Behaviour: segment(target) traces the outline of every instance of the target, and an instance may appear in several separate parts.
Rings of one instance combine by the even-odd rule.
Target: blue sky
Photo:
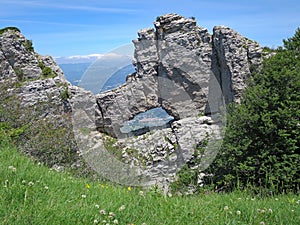
[[[44,55],[60,56],[83,55],[98,53],[102,54],[122,45],[127,44],[137,37],[137,31],[142,28],[153,27],[153,22],[157,16],[167,13],[177,13],[187,17],[194,16],[199,26],[208,28],[211,33],[214,25],[226,25],[236,30],[243,35],[260,43],[264,46],[275,47],[282,44],[282,39],[292,36],[300,24],[300,0],[294,0],[205,0],[91,0],[74,0],[70,1],[62,0],[0,0],[1,9],[0,20],[0,27],[13,26],[18,26],[28,39],[32,39],[36,51]]]

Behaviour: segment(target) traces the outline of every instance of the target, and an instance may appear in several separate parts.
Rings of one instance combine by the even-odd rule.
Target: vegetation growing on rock
[[[300,155],[300,55],[300,30],[298,29],[293,37],[284,41],[284,48],[278,48],[275,55],[267,59],[265,59],[262,70],[254,75],[250,85],[242,99],[241,104],[233,104],[229,106],[228,124],[223,146],[216,161],[211,168],[214,174],[213,180],[217,188],[223,188],[232,190],[236,188],[245,188],[250,185],[258,190],[264,189],[274,192],[299,191]]]

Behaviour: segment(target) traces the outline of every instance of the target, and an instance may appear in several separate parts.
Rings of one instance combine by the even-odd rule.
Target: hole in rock
[[[135,135],[135,136],[144,134],[152,130],[170,127],[170,122],[174,121],[174,117],[168,114],[165,110],[160,107],[156,108],[154,108],[146,111],[135,116],[132,120],[126,121],[120,129],[121,132],[125,134],[129,134],[131,136]]]

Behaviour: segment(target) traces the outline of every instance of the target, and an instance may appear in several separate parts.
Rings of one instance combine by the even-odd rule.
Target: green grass
[[[72,177],[67,173],[57,172],[34,162],[12,147],[2,143],[0,147],[0,224],[93,224],[97,221],[101,224],[112,224],[116,223],[124,225],[131,224],[140,225],[144,223],[148,225],[185,224],[189,225],[200,224],[283,224],[300,224],[300,212],[299,195],[282,195],[265,198],[261,198],[241,192],[236,192],[227,194],[205,193],[192,196],[183,196],[165,197],[151,189],[147,191],[136,188],[121,187],[116,185],[100,183]],[[106,214],[101,214],[100,210],[105,210]]]

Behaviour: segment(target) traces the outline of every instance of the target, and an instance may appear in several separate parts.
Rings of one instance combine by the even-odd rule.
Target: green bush
[[[274,56],[265,60],[262,70],[254,76],[248,87],[240,105],[232,104],[229,108],[229,114],[227,120],[228,124],[222,148],[215,162],[210,168],[215,175],[213,179],[215,185],[226,189],[243,188],[249,185],[254,188],[260,190],[266,189],[275,192],[293,191],[297,192],[299,189],[300,177],[300,103],[300,53],[299,48],[300,44],[299,40],[300,30],[298,29],[295,36],[283,42],[285,48],[279,48]]]
[[[31,40],[27,40],[23,43],[24,47],[28,50],[26,51],[34,52],[34,50],[33,45]]]
[[[20,29],[19,29],[16,27],[6,27],[2,29],[0,29],[0,35],[9,30],[20,32],[21,32]]]

